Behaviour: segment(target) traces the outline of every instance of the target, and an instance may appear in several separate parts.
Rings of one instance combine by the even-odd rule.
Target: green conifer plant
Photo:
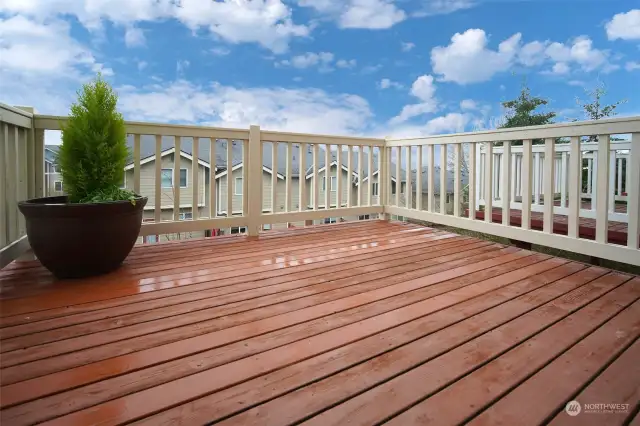
[[[72,105],[70,115],[66,123],[61,123],[62,133],[62,144],[59,150],[57,161],[60,167],[64,185],[70,203],[94,203],[129,200],[134,204],[138,196],[133,192],[120,188],[124,175],[129,152],[126,142],[127,136],[123,117],[117,110],[117,95],[110,85],[99,74],[94,80],[85,84],[78,92],[77,102]]]

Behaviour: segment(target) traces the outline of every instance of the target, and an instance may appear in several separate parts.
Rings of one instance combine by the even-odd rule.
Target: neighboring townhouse
[[[192,205],[193,184],[191,177],[192,168],[197,164],[198,176],[198,217],[209,217],[210,207],[212,202],[218,217],[228,215],[227,196],[227,142],[232,144],[231,184],[232,196],[231,215],[242,215],[243,179],[243,150],[241,141],[216,140],[215,165],[210,164],[210,143],[205,140],[199,144],[198,159],[192,158],[193,146],[191,138],[182,138],[180,148],[180,182],[174,182],[174,167],[176,155],[174,138],[164,136],[161,141],[161,220],[173,220],[176,188],[180,184],[179,220],[189,220],[193,218]],[[284,212],[286,197],[286,144],[278,144],[276,205],[272,207],[272,176],[273,170],[272,145],[266,142],[263,146],[263,169],[262,188],[263,212]],[[313,156],[311,145],[301,154],[299,146],[292,146],[291,209],[296,210],[300,207],[299,188],[301,180],[306,187],[306,198],[303,202],[309,210],[314,207]],[[156,164],[155,137],[142,135],[141,142],[140,194],[149,198],[144,211],[143,221],[153,221],[155,216],[155,173]],[[329,163],[329,182],[326,178],[325,153],[324,147],[319,147],[317,163],[318,189],[318,209],[325,209],[325,195],[328,190],[330,207],[335,209],[337,202],[337,151],[330,152]],[[348,151],[341,151],[342,207],[346,207],[348,193],[351,192],[352,205],[358,205],[358,191],[361,181],[358,171],[358,156],[355,151],[352,156],[352,175],[348,174]],[[377,155],[373,159],[373,172],[370,178],[368,171],[368,152],[362,155],[363,168],[362,185],[360,191],[361,203],[366,205],[368,198],[368,179],[372,179],[372,204],[379,204],[380,188]],[[62,179],[56,168],[55,156],[58,146],[47,146],[45,156],[47,163],[47,186],[50,195],[63,195]],[[180,239],[243,232],[244,228],[233,228],[165,235],[161,239]],[[126,166],[123,187],[133,190],[133,157]],[[400,179],[400,206],[406,205],[406,171],[401,168]],[[313,223],[328,223],[370,218],[366,216],[355,217],[329,217]],[[438,166],[435,172],[435,207],[439,209],[440,180]],[[397,186],[396,167],[392,162],[391,171],[391,197],[395,196]],[[427,169],[423,168],[423,209],[427,208]],[[263,225],[265,230],[290,226],[304,226],[305,222]],[[447,193],[453,193],[453,173],[447,173]],[[416,202],[415,189],[416,172],[412,171],[413,208]],[[214,176],[215,200],[210,199],[211,176]],[[300,157],[305,155],[305,171],[300,172]],[[144,237],[144,242],[155,242],[160,236]],[[133,152],[133,139],[128,138],[129,149]],[[452,210],[452,201],[447,197],[449,205],[446,209]],[[463,178],[463,186],[468,183]]]
[[[45,196],[59,196],[64,195],[64,190],[62,178],[60,171],[57,165],[57,155],[59,147],[58,145],[46,145],[44,153],[45,165]]]

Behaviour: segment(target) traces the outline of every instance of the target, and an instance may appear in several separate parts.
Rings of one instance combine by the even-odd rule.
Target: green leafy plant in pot
[[[66,123],[61,123],[62,141],[57,160],[61,170],[66,196],[38,198],[19,203],[19,208],[25,217],[28,239],[36,257],[58,278],[72,278],[99,275],[117,269],[131,251],[140,232],[143,209],[148,199],[121,188],[129,152],[126,142],[126,131],[123,116],[116,111],[117,95],[106,81],[99,75],[96,79],[84,85],[78,93],[78,100],[71,108],[71,113]]]

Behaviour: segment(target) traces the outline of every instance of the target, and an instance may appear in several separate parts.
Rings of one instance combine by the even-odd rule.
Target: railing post
[[[260,217],[262,214],[262,155],[260,131],[260,127],[256,125],[251,125],[249,133],[248,178],[249,182],[248,201],[248,227],[247,231],[249,236],[254,237],[258,236],[260,225]]]
[[[633,133],[631,139],[631,147],[627,162],[627,173],[628,179],[626,183],[627,199],[627,211],[629,219],[628,228],[628,239],[627,244],[630,249],[637,249],[639,241],[638,235],[640,231],[640,133]]]
[[[596,205],[596,242],[603,243],[608,243],[608,212],[609,180],[610,178],[609,173],[610,143],[609,135],[599,135],[598,140],[598,147],[596,173],[596,188],[594,192],[597,192]]]
[[[37,198],[46,196],[45,187],[44,179],[45,181],[44,164],[44,150],[45,142],[44,129],[34,129],[34,152],[35,162],[34,166],[35,168],[33,172],[35,177],[35,186],[34,188],[35,192],[34,196]]]
[[[389,203],[389,190],[390,186],[389,165],[390,157],[388,148],[386,147],[387,139],[385,138],[383,145],[379,149],[380,160],[379,163],[378,184],[379,204],[383,206],[383,213],[379,217],[380,220],[389,220],[389,216],[385,210]],[[351,165],[349,168],[351,176]]]

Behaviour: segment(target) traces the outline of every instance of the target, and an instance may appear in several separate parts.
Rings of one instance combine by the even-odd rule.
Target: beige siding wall
[[[151,162],[141,165],[140,176],[140,195],[148,197],[147,209],[153,209],[155,206],[155,160]],[[183,207],[191,207],[192,203],[192,199],[193,183],[191,177],[192,162],[188,159],[182,156],[179,168],[187,170],[187,187],[180,187],[180,205]],[[199,164],[198,183],[199,189],[198,204],[202,207],[208,207],[208,192],[209,184],[205,180],[205,167]],[[174,203],[174,188],[162,188],[161,207],[172,210]],[[162,158],[162,169],[172,169],[174,165],[173,159],[173,155],[167,155]],[[132,190],[134,185],[133,170],[127,170],[125,178],[126,188]],[[201,209],[201,213],[208,216],[208,209]],[[177,186],[180,182],[174,182]]]
[[[342,189],[342,196],[341,200],[342,206],[346,206],[347,201],[348,191],[352,190],[352,205],[357,205],[357,192],[356,187],[352,184],[352,180],[348,178],[348,172],[342,169],[341,175]],[[318,192],[319,196],[318,203],[319,207],[324,207],[325,201],[325,189],[323,189],[323,183],[325,176],[325,171],[323,170],[318,173]],[[313,177],[308,179],[305,179],[306,183],[306,191],[308,198],[308,206],[313,206],[313,194],[314,192]],[[337,207],[337,180],[336,183],[336,187],[332,191],[330,181],[328,181],[326,186],[330,192],[330,207]],[[336,177],[336,171],[337,167],[334,164],[329,171],[329,178]]]

